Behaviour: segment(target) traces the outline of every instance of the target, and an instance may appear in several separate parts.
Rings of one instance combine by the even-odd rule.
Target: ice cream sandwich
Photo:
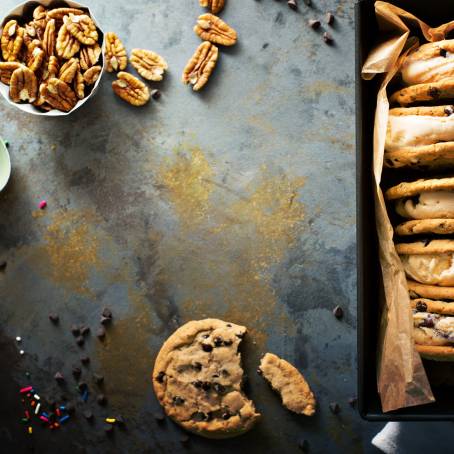
[[[385,146],[384,165],[393,168],[406,167],[427,167],[454,166],[454,106],[449,105],[432,106],[401,108],[390,109],[389,114]]]

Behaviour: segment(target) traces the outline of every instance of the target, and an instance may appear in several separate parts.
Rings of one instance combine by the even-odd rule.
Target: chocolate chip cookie
[[[246,332],[245,327],[215,319],[207,319],[189,322],[175,331],[163,345],[156,359],[153,374],[153,384],[156,395],[167,415],[184,428],[199,435],[210,438],[227,438],[237,436],[250,430],[260,417],[252,401],[247,398],[242,389],[243,373],[240,354],[238,348]]]

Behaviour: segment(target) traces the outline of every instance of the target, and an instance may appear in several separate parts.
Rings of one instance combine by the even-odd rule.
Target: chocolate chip
[[[224,412],[222,415],[222,417],[224,420],[228,420],[232,415],[228,412]]]
[[[50,313],[48,317],[51,322],[55,324],[58,324],[59,320],[59,316],[55,313]]]
[[[226,377],[230,376],[230,374],[228,370],[224,369],[223,370],[222,368],[221,373],[224,377]]]
[[[444,113],[448,116],[452,115],[453,113],[454,115],[454,110],[453,106],[449,106],[444,109]]]
[[[103,340],[105,336],[106,332],[104,328],[102,327],[100,327],[97,331],[96,336],[101,340]]]
[[[7,262],[3,260],[4,261],[0,261],[0,272],[4,272],[6,270],[7,266]]]
[[[432,241],[432,239],[424,239],[423,242],[424,247],[427,247]]]
[[[90,360],[91,359],[87,356],[83,356],[82,358],[81,356],[81,363],[85,365],[89,364]]]
[[[334,22],[335,17],[334,16],[332,13],[333,12],[327,12],[325,16],[326,23],[329,25],[332,25]]]
[[[342,319],[344,314],[344,313],[343,309],[339,306],[336,306],[332,311],[334,316],[338,319]]]
[[[429,317],[424,320],[423,321],[420,325],[420,326],[424,327],[433,328],[435,324],[433,319]]]
[[[102,316],[100,320],[100,322],[102,325],[106,325],[111,323],[112,319],[110,317],[106,317]]]
[[[105,395],[103,394],[99,394],[97,397],[97,402],[98,404],[103,406],[106,405],[107,401],[107,399]]]
[[[207,414],[203,412],[198,411],[198,412],[193,413],[191,416],[192,419],[197,422],[207,421],[209,419]]]
[[[76,337],[80,335],[80,328],[76,325],[72,325],[71,328],[71,333]]]
[[[440,90],[438,88],[434,87],[430,87],[428,90],[428,94],[431,98],[436,99],[438,99],[440,96]]]
[[[447,51],[444,49],[440,48],[440,56],[444,57],[445,59],[447,55]]]
[[[225,346],[227,347],[232,345],[233,343],[233,341],[231,340],[225,340],[224,343]]]
[[[156,380],[157,382],[162,384],[164,382],[165,374],[166,376],[165,372],[161,371],[160,371],[156,377]]]
[[[308,440],[304,439],[301,439],[298,443],[298,445],[299,449],[303,452],[309,452],[309,444]]]
[[[215,347],[219,347],[223,345],[223,339],[219,337],[216,337],[214,340]]]
[[[296,0],[288,0],[287,3],[290,8],[294,10],[297,10],[298,5],[297,4]]]
[[[334,414],[338,414],[340,411],[340,407],[338,403],[334,402],[333,402],[329,404],[329,407],[332,413]]]
[[[351,397],[348,402],[350,406],[354,408],[355,407],[357,402],[357,398],[355,397]]]
[[[77,345],[82,346],[84,345],[85,340],[83,336],[78,336],[76,339],[76,341]]]
[[[204,334],[203,336],[202,334],[202,338],[206,339],[210,337],[209,336],[208,334]]]
[[[101,315],[106,318],[112,318],[112,313],[110,309],[106,307],[103,310]]]
[[[114,427],[112,424],[104,424],[104,430],[107,435],[111,435],[113,433]]]
[[[209,344],[202,344],[202,347],[203,351],[207,352],[211,352],[213,349],[213,347]]]
[[[160,99],[161,95],[161,92],[159,90],[155,89],[151,91],[151,97],[155,100],[156,100]]]
[[[267,43],[265,43],[262,45],[262,49],[264,49],[268,48],[269,44],[270,43],[265,42]]]
[[[95,382],[97,385],[101,385],[104,381],[104,375],[96,374],[97,373],[93,374],[93,378]]]
[[[202,369],[202,364],[198,362],[196,362],[195,364],[194,362],[193,368],[197,371],[201,371]]]
[[[237,333],[236,336],[237,338],[242,339],[244,338],[245,333]]]
[[[231,326],[232,328],[232,324],[228,323],[225,325],[230,328]]]
[[[319,28],[321,24],[320,20],[312,19],[308,21],[309,26],[313,29],[315,30]]]
[[[153,415],[155,419],[158,423],[163,423],[165,420],[165,416],[162,412],[158,411],[159,412],[155,412]]]
[[[214,391],[218,393],[219,394],[221,394],[225,393],[226,387],[219,383],[214,383],[213,386]]]
[[[89,421],[93,420],[93,414],[91,410],[88,409],[83,411],[83,416]]]
[[[416,310],[419,312],[426,312],[427,310],[427,305],[423,302],[418,301],[416,304]]]
[[[57,372],[56,374],[55,372],[54,379],[59,383],[63,383],[65,380],[61,372]]]
[[[81,335],[85,336],[90,332],[90,328],[89,327],[85,325],[81,325],[80,330]]]
[[[176,405],[183,405],[185,401],[184,399],[178,396],[174,396],[176,397],[173,397],[173,403]]]
[[[82,372],[80,368],[76,366],[75,365],[72,369],[72,373],[75,378],[79,378],[81,374],[81,372]]]
[[[257,370],[257,374],[261,376],[263,375],[263,373],[261,369],[259,367]]]
[[[202,385],[202,389],[205,391],[209,391],[211,388],[211,384],[208,382],[203,382]]]
[[[203,385],[202,381],[196,381],[192,383],[194,384],[193,385],[197,388],[199,389],[202,388],[202,384]]]
[[[326,44],[332,44],[333,42],[333,37],[328,32],[324,32],[323,35],[323,39]]]
[[[219,378],[219,374],[214,374],[213,373],[212,378]]]
[[[180,436],[180,443],[184,445],[185,445],[189,444],[190,440],[189,436],[185,434],[184,434]]]

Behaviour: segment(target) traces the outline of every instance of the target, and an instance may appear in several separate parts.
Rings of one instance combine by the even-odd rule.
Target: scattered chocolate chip
[[[81,335],[85,336],[90,332],[90,328],[88,326],[84,325],[83,324],[80,328],[80,331]]]
[[[79,378],[81,374],[81,372],[82,372],[80,368],[76,366],[75,365],[72,369],[72,373],[75,378]]]
[[[440,48],[440,56],[444,57],[445,59],[447,55],[447,51],[444,49]]]
[[[318,20],[316,19],[312,19],[308,21],[309,26],[313,29],[315,30],[319,28],[321,24],[322,23]]]
[[[334,402],[333,402],[329,404],[329,407],[332,413],[334,414],[338,414],[340,411],[340,407],[338,403]]]
[[[76,341],[77,345],[82,346],[84,345],[85,340],[83,336],[78,336],[76,339]]]
[[[297,2],[296,0],[288,0],[287,3],[290,8],[294,10],[297,10],[298,7]]]
[[[336,306],[333,310],[333,315],[338,319],[342,319],[344,314],[344,313],[343,309],[339,306]]]
[[[440,90],[438,88],[434,87],[430,87],[428,90],[428,94],[431,98],[436,99],[438,99],[440,96]]]
[[[209,344],[202,344],[202,349],[206,352],[211,352],[213,349],[213,347]]]
[[[111,435],[113,433],[114,427],[112,424],[104,424],[104,430],[107,435]]]
[[[178,396],[174,396],[176,397],[173,397],[173,403],[176,405],[180,405],[184,404],[185,400],[182,398]]]
[[[93,414],[91,410],[88,409],[83,411],[83,416],[89,421],[93,420]]]
[[[219,347],[223,345],[223,339],[219,337],[216,337],[214,340],[215,347]]]
[[[4,272],[6,270],[7,266],[7,262],[3,260],[4,261],[0,261],[0,272]]]
[[[323,39],[326,44],[332,44],[333,42],[333,37],[328,32],[324,32],[323,35]]]
[[[262,49],[266,49],[269,45],[270,44],[266,42],[266,44],[265,42],[262,46]]]
[[[71,328],[71,333],[76,337],[80,335],[80,328],[76,325],[72,325]]]
[[[103,394],[99,394],[97,397],[97,403],[100,405],[106,405],[107,401],[107,399],[105,395]]]
[[[432,239],[424,239],[423,241],[424,247],[427,247],[432,241]]]
[[[214,383],[213,386],[214,391],[218,393],[219,394],[221,394],[225,393],[226,387],[219,383]]]
[[[88,356],[85,356],[81,357],[81,363],[85,365],[86,365],[90,363],[90,358]]]
[[[427,305],[424,303],[419,301],[419,302],[416,303],[416,310],[419,312],[426,312],[427,310]]]
[[[100,320],[100,322],[102,325],[106,325],[111,323],[112,319],[111,318],[102,316]]]
[[[334,22],[335,18],[332,12],[327,12],[325,16],[326,23],[329,25],[332,25]]]
[[[161,92],[159,90],[155,89],[151,91],[151,97],[155,100],[156,100],[160,99],[161,95]]]
[[[189,443],[190,439],[188,435],[184,434],[180,436],[180,442],[184,445],[190,444]]]
[[[54,379],[59,383],[63,383],[65,380],[61,372],[57,372],[56,374],[55,372]]]
[[[453,114],[454,114],[454,110],[453,106],[449,106],[445,108],[444,111],[447,116],[449,116]]]
[[[105,337],[105,333],[106,335],[105,329],[102,327],[101,327],[97,330],[96,337],[97,335],[98,339],[103,340]]]
[[[165,372],[161,371],[160,371],[156,377],[156,381],[160,383],[163,383],[164,382],[165,374],[166,376]]]
[[[211,384],[208,382],[203,382],[202,385],[202,389],[205,391],[209,391],[211,388]]]
[[[101,385],[104,381],[104,375],[96,374],[97,373],[93,374],[93,378],[95,382],[97,385]]]
[[[103,310],[101,315],[104,317],[108,318],[112,318],[112,313],[110,309],[106,307]]]
[[[309,444],[308,440],[304,439],[301,439],[298,443],[298,445],[299,449],[303,452],[309,452]]]
[[[59,322],[59,318],[58,314],[54,313],[50,313],[48,317],[51,322],[55,324],[57,324]]]
[[[348,401],[349,405],[354,408],[355,407],[357,402],[357,398],[355,397],[351,397]]]
[[[165,416],[162,412],[158,411],[159,412],[155,412],[153,415],[155,419],[158,423],[163,423],[165,420]]]

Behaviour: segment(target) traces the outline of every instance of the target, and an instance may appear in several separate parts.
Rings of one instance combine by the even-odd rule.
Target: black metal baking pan
[[[382,285],[377,246],[372,185],[372,150],[374,117],[377,93],[380,80],[379,76],[370,81],[363,81],[360,74],[362,65],[372,47],[379,39],[373,0],[359,0],[355,6],[356,38],[356,122],[357,144],[357,253],[358,275],[358,406],[360,414],[364,419],[372,421],[421,421],[454,420],[454,364],[432,362],[428,361],[424,363],[436,400],[433,404],[418,406],[387,413],[382,412],[376,381],[376,373],[379,312],[379,295],[382,290]],[[454,19],[454,0],[433,0],[429,3],[425,0],[397,0],[392,3],[412,13],[433,27]]]

